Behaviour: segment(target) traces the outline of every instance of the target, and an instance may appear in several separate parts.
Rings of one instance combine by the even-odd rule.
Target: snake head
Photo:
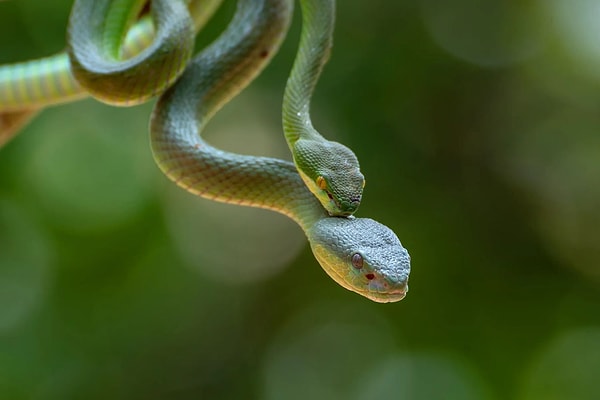
[[[365,182],[364,177],[360,171],[358,160],[354,153],[348,148],[340,143],[324,140],[311,140],[301,139],[296,142],[293,148],[294,161],[301,176],[307,187],[317,198],[331,216],[348,216],[353,214],[359,207]]]
[[[313,253],[327,274],[342,286],[376,302],[384,303],[400,301],[404,298],[408,290],[408,280],[410,272],[410,256],[397,237],[389,228],[373,220],[364,218],[332,218],[320,219],[311,229],[308,236]]]

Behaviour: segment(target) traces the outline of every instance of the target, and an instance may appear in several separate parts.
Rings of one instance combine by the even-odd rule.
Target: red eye
[[[356,253],[352,255],[351,261],[353,266],[357,269],[361,269],[363,266],[363,259],[361,255],[357,253]]]

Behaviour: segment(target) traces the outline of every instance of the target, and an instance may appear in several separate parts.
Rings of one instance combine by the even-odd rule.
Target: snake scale
[[[313,128],[310,118],[310,98],[330,51],[335,5],[334,0],[301,0],[302,30],[299,48],[285,91],[283,105],[283,129],[296,164],[284,160],[231,153],[211,146],[200,137],[204,127],[218,110],[247,86],[263,69],[277,51],[287,32],[293,11],[293,0],[239,0],[233,20],[216,40],[190,60],[191,38],[220,1],[213,1],[205,14],[194,0],[184,4],[177,0],[153,0],[152,5],[152,25],[157,29],[143,28],[133,38],[153,36],[151,43],[129,54],[124,50],[133,43],[131,34],[142,22],[135,22],[144,1],[130,0],[76,0],[69,25],[69,54],[71,62],[57,69],[63,74],[73,74],[78,83],[75,90],[62,90],[57,96],[42,89],[48,82],[32,73],[26,81],[26,90],[14,90],[7,96],[12,81],[0,66],[0,113],[26,113],[52,103],[69,100],[87,94],[114,105],[136,104],[159,94],[150,122],[151,149],[159,168],[179,186],[201,197],[227,203],[269,209],[283,214],[294,220],[305,232],[315,257],[328,275],[342,286],[376,302],[392,302],[400,300],[407,294],[411,259],[393,231],[374,220],[352,216],[360,204],[364,180],[354,153],[342,144],[326,140]],[[46,102],[30,102],[30,92],[41,92]],[[12,68],[12,76],[21,76],[25,63],[3,68]],[[95,23],[78,23],[81,19]]]

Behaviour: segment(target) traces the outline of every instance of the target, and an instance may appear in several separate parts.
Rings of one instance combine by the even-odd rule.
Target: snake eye
[[[324,190],[327,188],[327,184],[323,176],[318,176],[316,180],[316,183],[319,188],[323,190]]]
[[[353,267],[355,267],[357,269],[362,269],[363,267],[363,257],[358,253],[356,253],[352,255],[351,260]]]

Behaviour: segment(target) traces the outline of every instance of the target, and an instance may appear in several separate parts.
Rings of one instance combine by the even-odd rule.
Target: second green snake
[[[284,133],[300,175],[309,189],[319,200],[331,216],[347,216],[353,214],[360,204],[365,180],[359,168],[357,157],[349,148],[337,142],[327,140],[321,136],[313,126],[310,115],[310,101],[323,67],[329,57],[332,45],[335,10],[335,0],[300,1],[302,9],[303,22],[300,43],[296,58],[285,89],[282,111]]]

